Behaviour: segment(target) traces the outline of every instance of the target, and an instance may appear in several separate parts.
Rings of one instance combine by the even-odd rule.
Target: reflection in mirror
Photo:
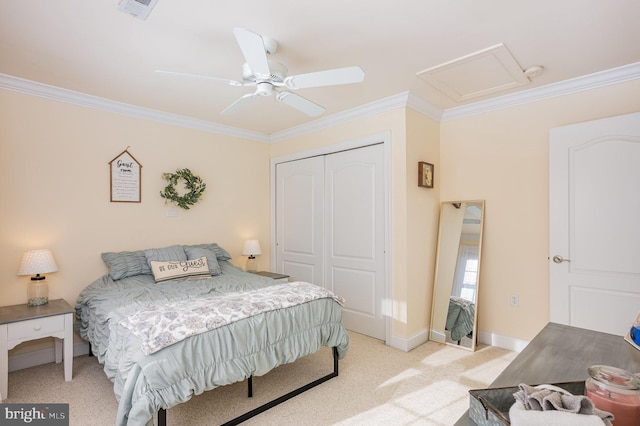
[[[463,201],[443,202],[441,206],[433,300],[430,339],[436,341],[450,344],[474,351],[477,339],[477,304],[484,211],[484,201]]]

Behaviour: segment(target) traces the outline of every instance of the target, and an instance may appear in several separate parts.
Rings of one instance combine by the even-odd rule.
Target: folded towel
[[[597,409],[589,398],[583,395],[574,395],[564,389],[551,385],[540,385],[535,387],[524,384],[519,384],[519,391],[514,394],[516,402],[512,408],[517,418],[526,417],[537,417],[532,414],[527,414],[527,412],[536,413],[554,413],[548,416],[548,421],[562,420],[560,418],[569,416],[569,419],[562,419],[563,422],[570,421],[572,417],[579,422],[575,424],[586,424],[580,422],[591,421],[586,417],[592,417],[598,419],[597,425],[605,425],[610,426],[614,416],[608,412]],[[514,423],[512,418],[512,425],[540,424],[542,423]],[[542,424],[556,424],[554,423],[548,423],[546,419]],[[581,416],[572,416],[577,414]]]
[[[569,412],[552,410],[544,411],[527,410],[522,403],[519,401],[512,405],[509,412],[510,426],[601,426],[605,425],[610,426],[611,423],[602,419],[596,415],[577,414]]]

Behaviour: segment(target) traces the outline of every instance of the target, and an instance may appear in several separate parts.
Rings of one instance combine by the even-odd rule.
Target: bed
[[[79,295],[76,305],[76,329],[82,338],[90,343],[91,351],[104,366],[105,373],[114,384],[114,392],[119,402],[116,425],[152,425],[154,413],[159,412],[159,423],[165,422],[164,410],[187,401],[193,396],[214,388],[264,375],[274,368],[315,352],[323,346],[333,347],[334,371],[337,376],[337,360],[345,356],[349,346],[349,337],[342,323],[341,298],[318,286],[300,282],[277,284],[272,279],[244,272],[231,264],[229,253],[214,243],[188,246],[176,246],[130,252],[103,253],[102,257],[110,271],[86,287]],[[172,269],[188,271],[181,275],[163,276],[162,270]]]
[[[452,340],[460,342],[461,339],[466,336],[472,337],[475,321],[475,304],[465,299],[453,296],[451,296],[450,299],[445,329],[450,331]]]

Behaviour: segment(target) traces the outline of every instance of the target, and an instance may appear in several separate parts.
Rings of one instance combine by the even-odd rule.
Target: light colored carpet
[[[351,346],[346,358],[340,361],[338,376],[246,422],[245,425],[281,425],[285,424],[308,425],[452,425],[469,407],[468,389],[484,388],[498,376],[517,354],[500,348],[481,346],[475,353],[433,342],[428,342],[407,353],[392,348],[377,340],[350,332]],[[9,397],[5,403],[70,403],[70,425],[114,425],[117,406],[111,383],[94,357],[82,356],[74,359],[73,378],[71,382],[64,382],[62,364],[49,364],[9,373]],[[167,422],[169,426],[188,425],[213,425],[220,424],[332,371],[333,367],[331,349],[323,348],[317,353],[276,369],[264,376],[254,378],[254,398],[247,398],[246,382],[215,389],[194,397],[190,401],[167,410]]]

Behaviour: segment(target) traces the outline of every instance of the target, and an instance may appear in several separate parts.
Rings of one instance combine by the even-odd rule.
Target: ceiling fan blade
[[[325,108],[310,101],[301,96],[287,91],[285,91],[278,93],[277,100],[302,112],[309,116],[314,117],[320,115],[325,112]]]
[[[218,82],[226,84],[233,86],[243,86],[246,84],[239,81],[222,78],[202,75],[192,74],[180,72],[169,71],[159,70],[155,70],[156,73],[171,76],[185,77],[195,79],[207,80],[212,81]]]
[[[251,71],[258,76],[267,78],[271,74],[268,62],[267,54],[262,36],[251,31],[241,28],[234,28],[234,34],[246,61]]]
[[[227,115],[234,114],[240,110],[258,96],[260,96],[256,93],[250,93],[244,95],[226,108],[220,114]]]
[[[284,85],[291,89],[309,88],[314,87],[358,83],[364,81],[364,72],[359,66],[348,67],[310,73],[291,76],[287,77],[284,81]]]

